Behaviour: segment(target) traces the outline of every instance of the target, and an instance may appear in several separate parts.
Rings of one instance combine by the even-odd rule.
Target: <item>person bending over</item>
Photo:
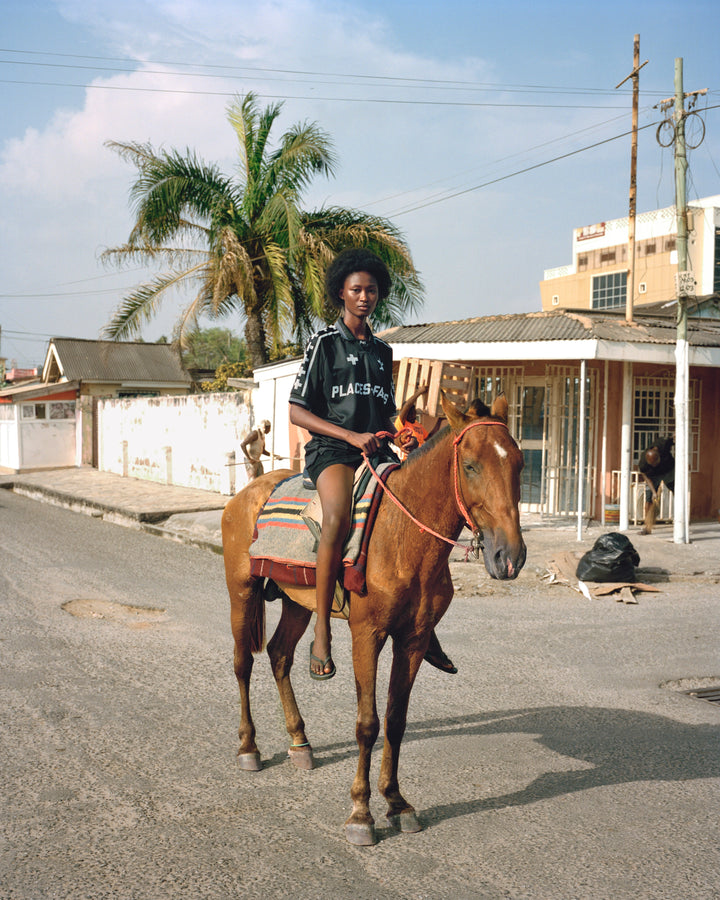
[[[644,521],[640,534],[644,535],[651,534],[657,515],[657,493],[663,481],[667,488],[674,492],[674,484],[675,462],[672,452],[673,439],[669,437],[659,437],[641,453],[638,463],[638,468],[646,484],[645,494]]]

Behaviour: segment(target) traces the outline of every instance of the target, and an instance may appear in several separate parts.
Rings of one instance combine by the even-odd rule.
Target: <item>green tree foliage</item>
[[[204,163],[190,150],[155,150],[148,144],[111,142],[107,144],[138,171],[130,192],[136,220],[126,245],[106,250],[104,260],[119,265],[164,265],[167,269],[125,297],[103,332],[110,339],[134,338],[167,296],[193,297],[177,321],[175,338],[183,344],[201,315],[217,318],[240,313],[250,363],[255,367],[267,361],[269,350],[291,339],[302,343],[317,321],[332,321],[338,313],[324,295],[323,281],[326,267],[338,251],[348,247],[368,247],[385,260],[394,276],[393,290],[373,316],[376,326],[399,324],[405,314],[420,308],[423,289],[407,246],[398,230],[387,220],[350,209],[329,206],[307,212],[302,205],[303,192],[315,177],[332,175],[335,162],[330,139],[315,123],[298,123],[282,134],[273,150],[269,137],[283,104],[259,108],[253,93],[232,101],[227,117],[237,136],[240,165],[236,179],[225,177],[216,166]]]
[[[216,370],[221,364],[238,363],[245,363],[247,355],[244,341],[235,335],[229,329],[216,327],[207,329],[197,330],[189,333],[182,353],[184,365],[189,370]]]
[[[200,390],[204,392],[228,392],[236,389],[228,385],[228,378],[252,378],[252,367],[246,362],[237,362],[235,363],[226,363],[219,366],[216,371],[214,380],[201,382],[199,385]]]

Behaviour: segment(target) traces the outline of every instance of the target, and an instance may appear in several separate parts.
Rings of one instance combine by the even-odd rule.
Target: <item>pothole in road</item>
[[[88,619],[100,619],[114,622],[136,629],[147,628],[160,623],[166,615],[166,610],[158,608],[153,608],[130,605],[99,599],[75,599],[62,604],[62,609],[76,617]]]

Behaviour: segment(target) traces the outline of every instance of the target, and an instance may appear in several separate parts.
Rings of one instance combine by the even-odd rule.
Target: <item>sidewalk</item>
[[[203,490],[162,484],[140,479],[125,477],[88,467],[38,471],[16,475],[0,475],[0,488],[10,489],[19,494],[119,524],[132,527],[165,537],[192,544],[222,553],[221,523],[222,510],[230,497]]]
[[[222,511],[230,497],[203,490],[167,485],[134,478],[126,478],[89,467],[0,475],[0,487],[39,500],[220,553],[222,549],[220,524]],[[662,580],[683,580],[720,581],[720,522],[702,522],[690,525],[691,544],[674,544],[672,525],[659,525],[651,536],[641,536],[637,527],[629,529],[627,533],[641,558],[638,580],[644,580],[643,572],[664,576]],[[583,530],[583,540],[578,542],[576,520],[548,520],[529,514],[522,517],[523,533],[529,550],[524,574],[538,577],[545,571],[547,562],[560,551],[587,551],[603,532],[611,530],[593,522]],[[461,551],[454,550],[450,559],[458,561],[464,558]]]

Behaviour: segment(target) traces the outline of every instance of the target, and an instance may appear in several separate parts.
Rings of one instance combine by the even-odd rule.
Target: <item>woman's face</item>
[[[356,272],[348,275],[340,292],[340,297],[347,312],[359,318],[365,318],[373,314],[379,298],[379,293],[377,281],[369,272]]]

